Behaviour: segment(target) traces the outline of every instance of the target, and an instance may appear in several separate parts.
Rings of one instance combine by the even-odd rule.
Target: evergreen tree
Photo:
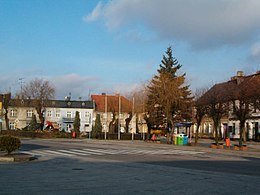
[[[75,117],[73,124],[74,132],[76,133],[76,137],[79,137],[80,133],[80,121],[79,112],[77,111],[76,110]]]
[[[147,108],[150,114],[151,120],[155,123],[159,124],[153,124],[152,126],[160,124],[159,126],[164,126],[164,128],[168,130],[173,127],[174,123],[179,122],[183,120],[183,113],[187,113],[187,111],[190,107],[192,99],[191,95],[191,91],[189,90],[189,86],[185,85],[185,78],[186,74],[178,75],[177,72],[182,66],[173,56],[171,47],[168,47],[165,55],[163,55],[163,59],[159,65],[158,74],[153,77],[148,86],[148,95]]]
[[[37,130],[37,122],[35,114],[33,114],[31,120],[29,124],[29,126],[28,130],[35,131],[33,130]]]
[[[95,124],[93,128],[93,132],[92,136],[98,138],[102,132],[102,127],[100,115],[101,114],[97,114],[96,117]]]

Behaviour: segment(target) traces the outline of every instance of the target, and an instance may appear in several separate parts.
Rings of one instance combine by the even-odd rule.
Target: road
[[[57,140],[23,139],[21,151],[22,152],[34,155],[39,159],[25,163],[4,163],[0,164],[1,185],[0,190],[0,194],[228,194],[259,194],[260,178],[260,158],[258,151],[254,152],[235,151],[227,150],[220,150],[198,147],[178,146],[163,144],[148,143],[140,141],[123,141],[71,140],[61,139]]]

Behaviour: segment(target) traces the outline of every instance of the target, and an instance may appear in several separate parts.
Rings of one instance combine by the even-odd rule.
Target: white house
[[[54,128],[59,128],[59,130],[63,130],[66,132],[70,132],[73,128],[73,124],[75,116],[76,111],[80,112],[79,113],[80,119],[80,132],[90,132],[92,131],[92,127],[94,111],[94,102],[92,101],[73,101],[69,99],[65,100],[54,100],[48,101],[45,107],[44,117],[45,119],[45,127],[52,126],[53,124]]]

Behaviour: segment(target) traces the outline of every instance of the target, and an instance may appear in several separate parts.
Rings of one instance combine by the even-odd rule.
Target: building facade
[[[52,124],[53,128],[57,128],[61,131],[70,132],[73,128],[73,124],[77,110],[79,112],[80,120],[80,132],[84,133],[88,133],[92,131],[93,122],[94,110],[94,102],[92,101],[72,101],[68,99],[69,100],[52,100],[48,101],[45,107],[44,115],[45,121],[45,127],[51,126]]]
[[[226,114],[222,116],[220,123],[220,127],[222,138],[228,137],[233,138],[240,138],[240,119],[245,118],[245,130],[247,139],[259,140],[260,130],[259,132],[260,124],[260,72],[258,71],[254,74],[246,76],[244,74],[242,71],[238,71],[236,76],[232,77],[229,81],[221,83],[215,85],[204,94],[200,99],[201,102],[206,105],[211,103],[210,97],[217,97],[219,102],[224,102],[227,106],[227,110]],[[213,136],[213,120],[206,116],[204,116],[200,127],[199,132],[201,136],[206,135]],[[193,132],[196,128],[196,120],[193,126]]]
[[[102,125],[102,132],[117,133],[119,128],[121,133],[136,133],[136,114],[133,113],[133,108],[132,105],[134,104],[123,96],[119,95],[108,95],[104,93],[100,95],[92,95],[91,98],[95,103],[95,119],[97,114],[101,115],[100,116],[101,121]],[[129,120],[129,124],[127,124],[126,120]]]
[[[80,120],[80,132],[85,133],[92,131],[93,119],[95,106],[93,101],[72,101],[69,99],[64,100],[49,100],[44,102],[42,110],[44,119],[44,129],[51,128],[62,131],[69,132],[73,129],[73,124],[75,117],[76,110],[79,112]],[[8,106],[7,113],[8,121],[5,120],[4,114],[1,115],[1,130],[6,130],[6,124],[7,122],[10,130],[14,130],[26,128],[30,123],[34,114],[38,123],[40,123],[40,119],[35,106],[37,101],[29,99],[11,99]],[[3,114],[3,108],[2,111]]]

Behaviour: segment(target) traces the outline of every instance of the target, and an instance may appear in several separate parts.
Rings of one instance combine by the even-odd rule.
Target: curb
[[[37,159],[37,158],[31,155],[27,154],[19,153],[14,153],[16,154],[12,154],[8,156],[9,155],[4,155],[0,154],[0,162],[24,162],[31,161]]]

